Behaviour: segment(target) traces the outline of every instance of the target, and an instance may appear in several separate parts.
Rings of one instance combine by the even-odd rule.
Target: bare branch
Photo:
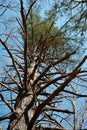
[[[6,101],[2,95],[1,93],[0,96],[0,97],[2,100],[9,108],[14,114],[15,112],[15,111],[12,107],[7,101],[7,99]]]
[[[14,57],[13,56],[11,52],[7,46],[5,42],[0,39],[0,41],[5,48],[9,55],[12,60],[13,65],[15,70],[17,73],[20,83],[22,84],[21,77],[19,72],[16,66]]]
[[[76,70],[80,68],[87,59],[87,56],[85,56],[75,69]]]
[[[0,116],[0,121],[1,121],[5,120],[10,119],[10,115],[7,116],[1,117]]]
[[[4,86],[4,88],[5,88],[9,91],[11,91],[17,94],[19,93],[12,88],[7,86],[6,83],[0,82],[0,85]]]
[[[20,91],[21,86],[20,85],[9,72],[5,69],[4,69],[6,73],[14,83],[18,86],[18,87]]]
[[[67,90],[62,90],[65,92],[70,94],[75,95],[79,97],[87,97],[87,95],[78,94],[74,92]]]
[[[16,18],[16,19],[22,30],[23,32],[23,28],[18,18]]]
[[[59,108],[53,107],[47,107],[42,110],[46,110],[49,111],[47,110],[53,111],[65,113],[70,114],[75,114],[73,111],[65,110]]]
[[[36,2],[38,0],[36,0],[32,2],[30,6],[26,15],[26,21],[27,19],[29,14],[33,6]]]
[[[85,116],[87,111],[85,109],[85,112],[84,112],[80,121],[80,125],[79,123],[80,126],[79,129],[83,129],[82,128],[85,118]]]

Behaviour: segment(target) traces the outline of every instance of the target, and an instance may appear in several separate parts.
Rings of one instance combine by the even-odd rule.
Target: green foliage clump
[[[39,44],[40,40],[42,40],[46,43],[43,44],[49,44],[51,45],[49,46],[54,48],[60,44],[63,44],[64,43],[64,39],[62,39],[62,34],[54,24],[55,23],[50,20],[51,19],[46,19],[46,17],[43,21],[41,18],[38,14],[31,14],[29,18],[28,19],[27,23],[28,29],[28,36],[29,44],[38,45],[38,42]]]

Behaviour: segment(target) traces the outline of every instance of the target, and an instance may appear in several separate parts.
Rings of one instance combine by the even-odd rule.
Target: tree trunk
[[[31,103],[33,97],[32,94],[26,94],[28,95],[23,94],[22,95],[17,97],[16,103],[14,109],[15,107],[15,112],[16,110],[17,114],[13,114],[10,119],[9,125],[7,130],[27,130],[27,126],[34,113],[35,106],[33,104],[33,108],[32,106],[29,110],[26,110],[27,106]]]
[[[10,119],[9,125],[7,130],[28,130],[27,127],[30,121],[34,114],[35,108],[35,99],[34,92],[34,88],[32,88],[32,85],[35,79],[36,79],[37,69],[35,68],[36,64],[35,60],[34,62],[31,63],[29,68],[28,71],[28,75],[27,84],[28,92],[25,92],[25,88],[24,91],[21,92],[21,94],[19,93],[17,98],[16,101],[14,108],[16,113],[12,114],[11,118]],[[29,105],[32,103],[33,103],[32,106],[33,107],[29,107]]]

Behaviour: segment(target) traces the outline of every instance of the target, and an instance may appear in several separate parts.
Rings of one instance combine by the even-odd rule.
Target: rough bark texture
[[[27,130],[27,125],[32,117],[34,113],[34,107],[32,107],[28,112],[26,109],[27,107],[30,103],[32,99],[32,95],[28,94],[27,96],[22,95],[18,97],[15,105],[15,110],[17,113],[12,115],[10,121],[10,123],[8,124],[10,124],[8,128],[8,130]]]
[[[30,66],[28,70],[28,77],[27,84],[28,92],[25,91],[25,88],[23,91],[22,89],[20,93],[19,91],[18,98],[17,96],[16,101],[14,107],[16,113],[13,113],[10,119],[10,124],[9,122],[8,130],[28,130],[28,129],[27,127],[30,121],[34,114],[35,106],[34,102],[35,103],[34,101],[33,103],[33,99],[35,102],[35,98],[34,93],[32,88],[32,84],[36,78],[36,74],[35,76],[37,70],[34,70],[35,66],[35,61],[31,63]],[[31,103],[32,107],[28,105],[30,105]],[[32,78],[30,77],[31,75],[32,77]]]

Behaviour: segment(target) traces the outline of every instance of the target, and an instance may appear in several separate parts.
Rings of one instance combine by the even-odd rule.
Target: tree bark
[[[7,130],[28,130],[27,127],[28,124],[32,117],[34,113],[34,109],[36,109],[34,107],[36,106],[31,107],[28,111],[26,110],[27,106],[31,103],[33,96],[32,94],[26,94],[28,95],[23,94],[22,95],[17,97],[16,103],[14,107],[16,112],[17,113],[13,113],[10,119],[10,122]]]

